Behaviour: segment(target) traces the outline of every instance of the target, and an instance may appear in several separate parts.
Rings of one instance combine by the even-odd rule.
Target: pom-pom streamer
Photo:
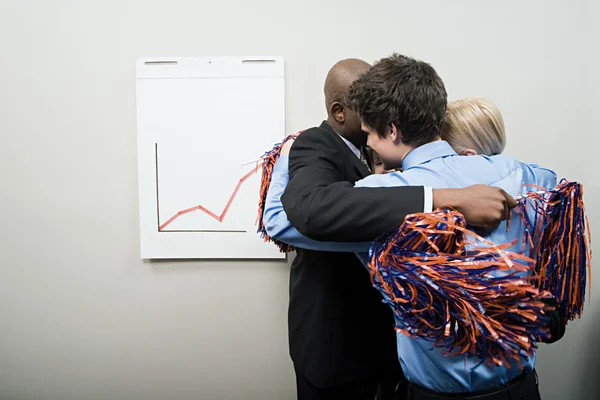
[[[540,278],[533,283],[541,289],[551,291],[567,320],[580,318],[584,307],[587,284],[591,281],[591,255],[589,222],[585,213],[583,198],[583,187],[580,183],[563,180],[555,189],[527,193],[519,203],[516,210],[521,216],[527,227],[526,240],[532,244],[530,256],[536,259],[535,274]]]
[[[374,242],[370,250],[371,261],[369,266],[374,286],[382,293],[396,315],[396,328],[405,334],[430,341],[434,346],[448,348],[448,354],[473,354],[499,365],[505,364],[510,357],[519,360],[519,355],[532,355],[539,338],[548,337],[546,307],[542,299],[550,295],[533,287],[527,274],[533,267],[534,261],[526,256],[504,250],[515,243],[497,246],[467,229],[464,217],[459,212],[437,210],[432,213],[410,214],[397,231],[385,239]],[[469,235],[487,244],[489,248],[475,247],[470,251],[465,248],[470,242]]]
[[[257,231],[265,241],[270,241],[276,245],[280,250],[282,252],[290,252],[294,250],[293,246],[287,244],[270,237],[267,233],[264,224],[263,218],[264,210],[268,189],[270,185],[274,166],[280,156],[282,147],[288,140],[296,138],[301,132],[297,132],[286,137],[282,142],[275,144],[273,148],[265,153],[260,159],[262,166],[261,182],[259,190],[259,197],[257,221]]]
[[[519,239],[498,246],[467,229],[463,215],[453,210],[437,210],[433,212],[409,215],[396,231],[375,241],[371,246],[369,267],[374,286],[384,295],[385,301],[393,310],[396,317],[396,329],[410,336],[428,340],[435,346],[447,349],[448,354],[473,354],[499,365],[512,358],[518,360],[520,355],[531,355],[536,347],[536,342],[548,336],[548,311],[552,310],[541,300],[554,296],[568,320],[581,316],[591,261],[589,226],[584,208],[582,184],[563,181],[555,188],[531,192],[519,197],[516,211],[521,217],[527,229],[522,243],[530,245],[529,257],[506,250],[517,244]]]

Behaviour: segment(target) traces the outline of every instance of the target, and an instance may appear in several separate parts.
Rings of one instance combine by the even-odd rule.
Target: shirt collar
[[[402,163],[403,170],[428,162],[434,159],[448,156],[457,155],[457,154],[447,142],[442,140],[431,142],[416,148],[407,154]]]

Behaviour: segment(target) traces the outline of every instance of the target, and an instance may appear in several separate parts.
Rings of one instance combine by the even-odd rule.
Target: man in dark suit
[[[395,348],[392,312],[382,303],[379,294],[373,289],[367,272],[353,253],[332,253],[299,249],[292,265],[290,280],[289,331],[290,353],[295,367],[298,399],[346,399],[373,400],[379,385],[388,381],[389,391],[382,386],[379,398],[390,398],[395,385],[390,383],[401,378]],[[366,136],[361,132],[359,117],[345,106],[344,99],[350,84],[371,66],[362,60],[350,59],[336,63],[326,78],[325,95],[328,117],[326,122],[301,134],[295,142],[290,157],[290,182],[282,199],[285,209],[304,210],[308,207],[293,207],[297,202],[316,201],[321,209],[328,209],[327,215],[316,220],[297,213],[289,218],[300,231],[313,239],[326,240],[329,233],[337,231],[339,223],[351,219],[361,228],[347,233],[344,241],[369,241],[401,222],[407,214],[432,210],[433,203],[454,206],[465,214],[470,223],[481,226],[498,224],[515,201],[500,190],[484,186],[432,192],[430,188],[416,187],[353,189],[353,182],[370,175],[369,164],[364,151]],[[331,184],[339,186],[335,196],[320,196],[320,189]],[[347,201],[339,194],[352,189],[354,195]]]

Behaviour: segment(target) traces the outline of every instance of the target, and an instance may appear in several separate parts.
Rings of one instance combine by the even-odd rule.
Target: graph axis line
[[[155,172],[156,194],[157,216],[157,228],[158,232],[161,232],[160,225],[160,213],[159,192],[159,172],[158,151],[158,143],[155,143]]]

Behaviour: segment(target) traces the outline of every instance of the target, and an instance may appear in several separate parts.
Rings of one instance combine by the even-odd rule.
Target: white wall
[[[62,400],[113,399],[143,400],[224,399],[294,399],[294,379],[287,353],[286,322],[288,266],[285,262],[142,262],[139,258],[136,159],[134,61],[141,56],[246,55],[280,55],[286,58],[289,133],[318,123],[323,116],[322,83],[328,68],[339,59],[352,56],[372,61],[396,50],[432,62],[446,81],[451,99],[469,95],[487,96],[499,104],[504,113],[509,134],[507,153],[554,168],[563,176],[584,182],[591,226],[600,227],[600,187],[592,173],[600,171],[594,158],[599,142],[597,133],[600,84],[593,68],[600,60],[592,38],[598,38],[599,7],[590,0],[418,1],[283,1],[115,0],[93,1],[61,0],[1,0],[0,7],[0,183],[2,212],[0,284],[0,399]],[[583,320],[571,323],[566,338],[555,346],[541,348],[538,367],[545,400],[598,398],[600,299],[595,289]]]

